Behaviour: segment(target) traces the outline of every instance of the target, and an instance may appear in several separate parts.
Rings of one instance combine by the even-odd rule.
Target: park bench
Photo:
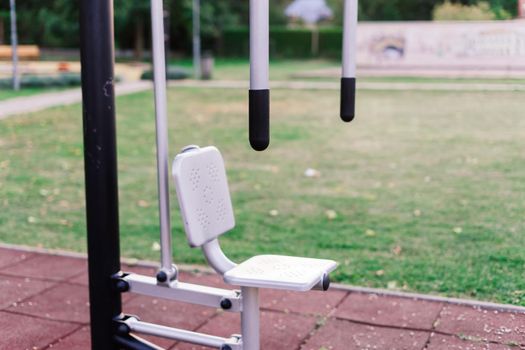
[[[36,60],[40,58],[40,48],[35,45],[21,45],[17,47],[17,51],[19,59],[30,60]],[[9,45],[0,45],[0,60],[11,60],[12,56],[12,47]]]

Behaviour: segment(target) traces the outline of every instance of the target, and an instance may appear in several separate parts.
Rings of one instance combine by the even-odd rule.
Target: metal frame
[[[166,81],[163,5],[161,0],[151,0],[157,141],[158,188],[159,200],[161,255],[160,271],[155,278],[133,274],[125,274],[120,271],[119,223],[114,75],[113,0],[80,0],[80,19],[85,176],[89,285],[92,349],[116,350],[120,349],[143,350],[157,350],[162,349],[132,334],[134,332],[157,336],[213,347],[223,350],[259,350],[259,301],[258,288],[244,287],[239,291],[208,287],[178,281],[176,268],[172,261],[172,251],[169,198]],[[241,325],[244,339],[237,335],[228,338],[224,338],[142,322],[137,317],[123,315],[121,297],[122,292],[130,292],[202,305],[241,313]],[[269,0],[250,0],[250,56],[251,60],[250,101],[250,142],[255,150],[264,150],[269,144],[269,39],[268,21]],[[345,0],[345,34],[343,78],[355,78],[355,61],[350,54],[355,48],[355,23],[357,19],[357,0]],[[236,266],[221,251],[218,241],[214,240],[203,245],[202,250],[210,265],[221,275]],[[313,288],[326,290],[329,282],[328,276],[323,276],[320,282]],[[342,94],[342,104],[347,95]]]
[[[240,335],[233,335],[229,338],[226,338],[199,333],[145,322],[140,321],[139,319],[133,316],[131,316],[120,322],[121,324],[127,326],[130,332],[136,332],[142,334],[155,336],[210,347],[223,350],[243,350],[243,344]]]
[[[241,314],[241,326],[243,346],[244,350],[260,350],[260,319],[259,296],[259,292],[258,288],[242,287],[241,292],[243,299],[243,311]]]
[[[177,272],[172,260],[172,249],[169,196],[169,170],[167,106],[166,87],[166,63],[165,48],[164,19],[163,0],[151,0],[152,43],[153,55],[154,86],[155,104],[156,136],[158,189],[159,203],[160,237],[161,247],[161,270],[165,275],[164,282],[169,282],[175,278]]]
[[[167,286],[158,284],[156,278],[134,274],[130,274],[120,278],[128,285],[124,288],[133,293],[145,295],[195,304],[217,308],[221,308],[230,312],[239,312],[242,310],[241,301],[241,295],[240,291],[223,289],[193,284],[185,283],[178,281],[173,281]]]
[[[111,0],[81,0],[80,5],[80,17],[83,111],[84,150],[88,261],[92,349],[118,349],[114,342],[113,321],[121,315],[121,296],[119,292],[109,287],[112,275],[119,273],[120,267],[118,195],[116,137],[114,91],[113,83],[114,79],[113,4]]]

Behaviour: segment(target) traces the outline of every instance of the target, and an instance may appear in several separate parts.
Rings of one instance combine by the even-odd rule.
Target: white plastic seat
[[[226,283],[238,286],[262,288],[282,289],[298,291],[308,291],[318,284],[326,275],[337,267],[337,263],[330,260],[316,259],[297,257],[274,255],[259,255],[251,258],[238,265],[224,274],[224,279]]]
[[[223,253],[218,242],[218,237],[235,227],[235,222],[223,159],[216,147],[208,147],[188,146],[175,159],[173,166],[173,173],[179,204],[184,225],[189,244],[193,247],[202,247],[209,264],[222,275],[226,283],[242,287],[284,289],[298,291],[307,291],[318,285],[322,289],[328,288],[329,280],[327,275],[337,267],[337,262],[329,260],[273,255],[262,255],[253,257],[238,265],[230,261]]]

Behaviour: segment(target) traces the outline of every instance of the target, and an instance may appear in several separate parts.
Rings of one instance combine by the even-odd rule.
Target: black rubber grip
[[[350,122],[354,119],[355,115],[355,107],[356,85],[356,78],[341,78],[341,94],[340,115],[342,120],[346,122]]]
[[[249,90],[249,141],[252,148],[257,151],[263,151],[269,146],[270,138],[270,123],[269,119],[270,113],[270,92],[267,88],[266,90]]]

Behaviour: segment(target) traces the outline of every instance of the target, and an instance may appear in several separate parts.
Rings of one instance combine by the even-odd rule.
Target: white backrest
[[[174,178],[178,200],[185,229],[189,244],[193,247],[199,247],[232,229],[235,225],[235,221],[223,159],[218,149],[212,146],[201,148],[194,146],[187,148],[175,158],[173,165],[172,172]]]

